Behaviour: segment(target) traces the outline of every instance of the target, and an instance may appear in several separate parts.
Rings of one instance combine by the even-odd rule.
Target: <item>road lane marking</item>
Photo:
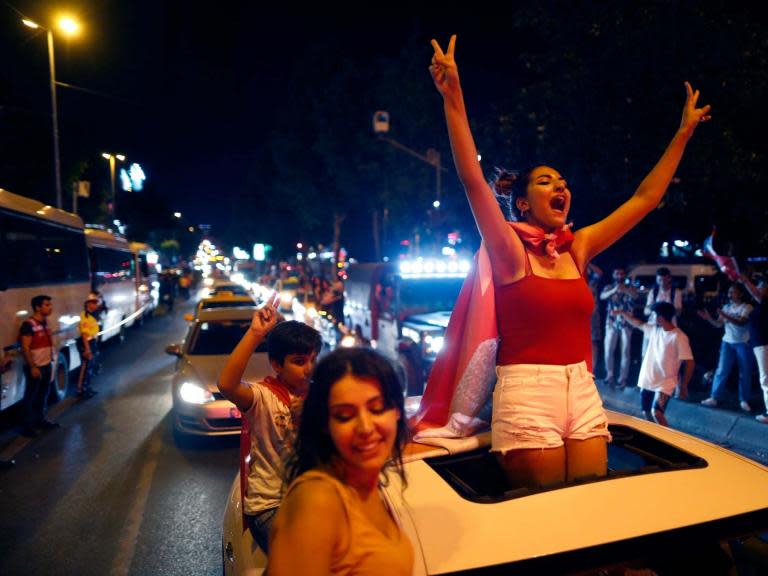
[[[144,517],[145,510],[152,483],[153,476],[157,467],[158,459],[162,446],[162,437],[157,433],[151,438],[148,449],[146,459],[140,473],[136,487],[134,500],[128,513],[120,539],[120,543],[110,572],[110,576],[125,576],[129,574],[135,551],[136,544]]]

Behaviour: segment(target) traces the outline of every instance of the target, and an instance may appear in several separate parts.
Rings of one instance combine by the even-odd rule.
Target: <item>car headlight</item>
[[[346,335],[341,339],[340,346],[345,347],[354,347],[356,344],[356,339],[354,336],[350,335]]]
[[[408,327],[402,327],[402,335],[404,338],[408,338],[416,342],[420,342],[421,338],[419,331],[413,329]]]
[[[444,336],[432,336],[428,335],[425,337],[426,351],[427,354],[438,354],[442,348],[444,343]]]
[[[179,393],[180,398],[185,402],[193,404],[203,404],[214,401],[214,397],[211,392],[199,385],[189,382],[183,382],[180,388]]]

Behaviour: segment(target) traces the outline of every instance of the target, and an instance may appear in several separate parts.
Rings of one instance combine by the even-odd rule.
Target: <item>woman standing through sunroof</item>
[[[552,166],[541,164],[519,171],[499,170],[490,185],[483,175],[467,117],[457,66],[454,58],[456,39],[452,35],[445,53],[434,39],[434,53],[429,71],[444,102],[444,109],[454,160],[490,261],[499,341],[496,384],[493,395],[492,448],[511,483],[535,488],[607,473],[607,421],[591,370],[590,318],[594,303],[584,275],[591,260],[626,234],[661,201],[683,155],[686,145],[700,122],[709,120],[710,105],[697,109],[699,93],[685,82],[686,100],[680,125],[662,156],[629,199],[603,220],[572,233],[567,221],[572,199],[565,177]]]

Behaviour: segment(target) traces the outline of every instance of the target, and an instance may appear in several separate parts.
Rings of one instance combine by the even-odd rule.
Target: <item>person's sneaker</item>
[[[761,414],[756,416],[755,417],[756,420],[761,423],[768,424],[768,413],[765,414]]]
[[[58,422],[54,422],[49,420],[44,420],[40,423],[39,427],[42,429],[47,430],[53,429],[60,428],[60,424]]]
[[[701,405],[710,407],[714,407],[718,406],[718,401],[714,398],[710,397],[703,400],[701,401]]]
[[[747,412],[751,412],[751,407],[748,402],[744,401],[741,401],[740,403],[740,407],[742,411]]]

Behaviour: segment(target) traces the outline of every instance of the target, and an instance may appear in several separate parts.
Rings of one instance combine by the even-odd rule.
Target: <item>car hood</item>
[[[185,357],[183,365],[177,373],[176,380],[187,379],[192,379],[205,386],[211,392],[217,391],[217,381],[223,367],[229,357],[225,355],[201,355],[199,356],[189,356]],[[273,372],[265,352],[251,355],[243,377],[244,380],[253,381],[260,380]]]
[[[410,461],[404,466],[409,485],[403,492],[395,474],[391,476],[394,481],[386,490],[387,498],[397,511],[405,531],[419,547],[426,573],[436,575],[548,556],[717,520],[768,508],[768,469],[736,454],[676,431],[661,428],[627,416],[609,413],[611,422],[631,425],[705,459],[709,465],[703,468],[671,471],[627,477],[557,489],[497,503],[476,503],[462,498],[423,460]]]

